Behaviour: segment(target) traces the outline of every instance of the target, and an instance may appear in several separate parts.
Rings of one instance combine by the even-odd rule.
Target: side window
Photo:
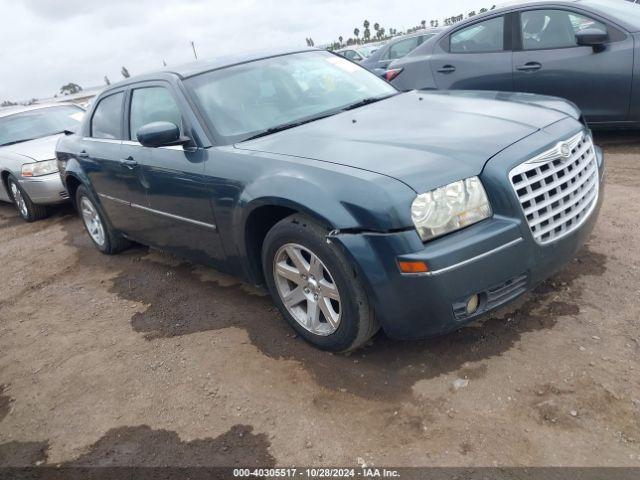
[[[123,92],[103,98],[98,104],[91,120],[91,137],[103,139],[121,139],[122,106],[123,106]]]
[[[521,13],[521,25],[523,45],[523,49],[528,50],[567,48],[577,46],[575,34],[587,28],[596,28],[607,32],[607,28],[603,23],[573,12],[554,9],[552,10],[539,10],[525,11]]]
[[[414,37],[397,42],[389,47],[384,59],[394,60],[395,59],[402,58],[418,46],[418,39],[421,37]]]
[[[174,123],[182,130],[182,118],[179,108],[170,92],[165,87],[146,87],[133,90],[132,95],[130,111],[130,137],[133,141],[137,139],[136,132],[143,126],[152,122],[162,121]]]
[[[482,53],[502,51],[504,48],[504,17],[499,17],[477,23],[453,33],[450,38],[450,53]]]

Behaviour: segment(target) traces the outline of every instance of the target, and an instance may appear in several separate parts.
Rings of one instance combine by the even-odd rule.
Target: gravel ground
[[[509,465],[640,466],[640,219],[640,144],[632,134],[603,134],[598,137],[608,155],[606,198],[594,236],[565,270],[511,308],[444,338],[415,342],[395,342],[379,334],[368,347],[347,357],[317,351],[292,334],[264,292],[207,268],[195,266],[159,252],[136,248],[115,257],[104,257],[93,248],[71,208],[59,208],[49,219],[33,224],[22,223],[10,205],[0,206],[0,465],[343,465],[356,466],[359,461],[388,466],[478,466]]]

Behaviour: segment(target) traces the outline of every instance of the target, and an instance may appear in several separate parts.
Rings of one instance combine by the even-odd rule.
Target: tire
[[[76,192],[76,207],[84,226],[92,241],[98,250],[105,254],[110,255],[118,253],[124,250],[130,246],[130,242],[111,227],[100,207],[86,188],[81,185]]]
[[[324,350],[336,352],[346,352],[359,348],[376,333],[379,327],[361,280],[339,248],[326,240],[327,231],[308,217],[296,214],[280,221],[269,231],[264,240],[262,255],[263,271],[268,288],[275,303],[284,317],[300,336],[310,343]]]
[[[9,175],[7,183],[8,189],[14,204],[20,215],[26,222],[33,222],[45,218],[48,213],[48,209],[43,205],[35,204],[30,198],[13,175]]]

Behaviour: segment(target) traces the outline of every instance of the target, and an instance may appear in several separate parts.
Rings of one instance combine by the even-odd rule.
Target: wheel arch
[[[309,208],[304,204],[284,198],[270,197],[254,201],[247,209],[242,224],[240,242],[240,255],[244,254],[247,261],[248,270],[247,275],[254,284],[264,284],[264,275],[262,267],[262,249],[266,235],[278,222],[294,214],[304,215],[327,229],[327,233],[332,230],[335,226],[331,221],[323,215]]]

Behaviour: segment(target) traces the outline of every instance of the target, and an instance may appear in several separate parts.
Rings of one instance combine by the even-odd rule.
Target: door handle
[[[122,166],[127,168],[131,170],[138,166],[138,162],[133,159],[131,156],[126,158],[119,161],[121,165]]]
[[[452,65],[444,65],[444,66],[437,70],[440,73],[446,73],[444,74],[452,73],[456,71],[456,68]]]
[[[518,70],[521,71],[535,71],[539,70],[543,67],[540,63],[536,62],[529,62],[524,65],[515,68]]]
[[[89,155],[84,149],[77,154],[77,157],[82,158],[88,158],[89,156]]]

